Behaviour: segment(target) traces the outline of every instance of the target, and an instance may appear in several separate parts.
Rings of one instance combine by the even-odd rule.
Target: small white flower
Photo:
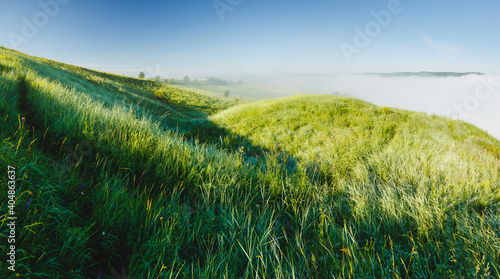
[[[82,195],[85,195],[83,194],[85,193],[81,192]]]
[[[102,235],[105,235],[105,231],[104,232],[103,230]]]

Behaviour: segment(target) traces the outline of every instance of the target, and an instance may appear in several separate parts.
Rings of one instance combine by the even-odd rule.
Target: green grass
[[[123,271],[137,278],[496,278],[500,275],[500,142],[472,125],[446,118],[377,106],[353,98],[301,95],[234,106],[235,100],[173,88],[150,81],[103,73],[30,56],[2,48],[0,52],[0,168],[7,174],[7,165],[16,166],[17,256],[16,272],[22,278],[109,278]],[[0,199],[2,222],[0,251],[7,254],[7,197],[5,193]],[[0,278],[13,276],[2,259]],[[7,175],[0,175],[0,183],[7,185]]]
[[[193,84],[187,85],[171,85],[174,87],[186,90],[194,91],[200,93],[212,94],[214,95],[223,96],[225,91],[227,90],[231,91],[229,97],[238,98],[240,103],[251,101],[261,100],[271,98],[276,98],[288,96],[294,94],[298,94],[295,91],[276,89],[264,84],[251,84],[229,85],[215,85]]]

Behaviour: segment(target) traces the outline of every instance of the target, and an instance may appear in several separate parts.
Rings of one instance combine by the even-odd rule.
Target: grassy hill
[[[205,85],[201,84],[177,85],[171,85],[176,88],[198,92],[203,93],[208,93],[220,96],[222,96],[226,90],[230,90],[230,96],[234,97],[239,99],[239,103],[243,103],[249,100],[254,101],[266,99],[271,98],[283,97],[299,93],[298,92],[281,89],[275,89],[267,85],[263,84],[251,84],[229,85]]]
[[[211,117],[214,123],[248,139],[255,144],[271,150],[285,151],[299,160],[304,168],[316,168],[328,179],[328,183],[336,185],[351,185],[355,183],[411,185],[417,187],[430,183],[434,185],[445,183],[444,188],[452,187],[457,182],[466,184],[468,188],[479,188],[494,196],[498,193],[490,187],[498,184],[498,163],[500,156],[498,141],[490,137],[483,131],[466,123],[427,114],[375,106],[369,103],[346,97],[299,95],[292,97],[268,100],[231,108]],[[438,182],[433,179],[444,178]]]
[[[125,274],[142,278],[485,278],[500,277],[500,142],[474,126],[446,118],[377,106],[353,98],[303,95],[236,105],[235,100],[175,88],[149,81],[95,71],[31,56],[0,48],[0,168],[6,172],[0,178],[2,185],[8,185],[7,166],[15,166],[16,256],[15,273],[8,270],[8,263],[3,259],[0,277],[45,278],[112,278]],[[1,254],[9,253],[7,218],[9,207],[7,191],[0,199],[2,218]]]

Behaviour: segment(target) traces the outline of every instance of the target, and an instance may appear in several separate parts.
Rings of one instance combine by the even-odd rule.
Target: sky
[[[500,16],[500,0],[459,1],[398,0],[328,1],[263,0],[115,1],[75,0],[0,0],[0,45],[37,56],[99,70],[134,76],[143,70],[148,78],[157,75],[165,78],[248,75],[361,73],[367,72],[435,71],[500,73]]]

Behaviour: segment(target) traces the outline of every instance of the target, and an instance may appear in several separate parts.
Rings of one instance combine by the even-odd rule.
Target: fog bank
[[[272,88],[314,94],[335,94],[346,95],[368,101],[377,105],[394,107],[444,116],[448,116],[471,123],[485,130],[498,139],[500,139],[500,75],[485,75],[471,74],[459,77],[426,77],[416,76],[394,77],[383,77],[375,75],[307,75],[279,76],[260,78],[261,83],[264,79],[266,86]]]

